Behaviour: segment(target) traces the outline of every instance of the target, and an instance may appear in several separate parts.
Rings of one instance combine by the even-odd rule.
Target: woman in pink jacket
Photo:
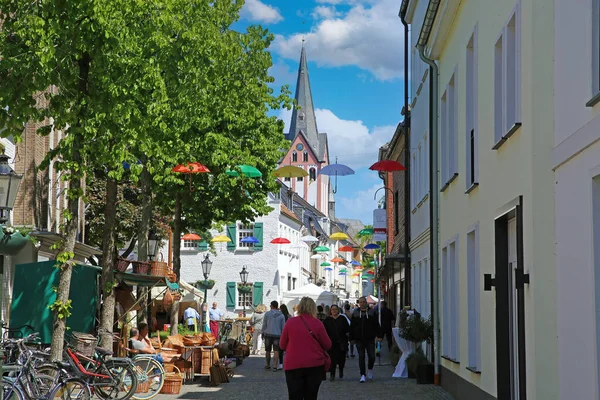
[[[318,391],[325,374],[324,366],[328,351],[331,346],[331,341],[322,322],[315,317],[317,312],[316,304],[310,297],[303,297],[297,307],[298,316],[289,319],[284,328],[280,341],[280,348],[286,351],[286,356],[284,360],[284,367],[289,398],[291,400],[317,400]]]

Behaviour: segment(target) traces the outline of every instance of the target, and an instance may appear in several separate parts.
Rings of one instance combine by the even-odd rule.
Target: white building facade
[[[600,371],[600,141],[600,68],[599,64],[600,48],[600,5],[598,0],[575,1],[555,0],[554,65],[554,98],[555,128],[553,156],[553,167],[555,171],[556,249],[557,314],[558,318],[559,391],[561,399],[600,399]]]

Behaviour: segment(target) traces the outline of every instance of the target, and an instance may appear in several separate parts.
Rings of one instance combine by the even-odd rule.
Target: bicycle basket
[[[72,332],[70,339],[70,343],[75,349],[79,353],[83,355],[88,357],[92,357],[94,353],[97,342],[96,337],[90,334],[79,332]]]

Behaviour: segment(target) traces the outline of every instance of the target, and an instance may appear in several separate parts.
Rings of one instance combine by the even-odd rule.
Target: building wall
[[[586,104],[598,91],[593,85],[599,70],[594,68],[593,57],[598,54],[598,42],[593,39],[598,27],[592,22],[597,13],[593,6],[593,1],[577,1],[555,0],[555,43],[554,74],[555,147],[553,153],[553,162],[555,168],[556,260],[559,370],[559,391],[561,399],[596,399],[600,398],[598,371],[600,370],[598,317],[600,288],[597,283],[600,270],[598,235],[599,228],[598,219],[594,214],[599,208],[597,187],[593,179],[600,174],[600,115],[600,105],[586,108]]]
[[[552,4],[541,0],[523,0],[519,1],[521,13],[521,127],[498,150],[494,150],[494,46],[518,1],[486,2],[467,0],[461,2],[456,15],[447,16],[452,23],[449,31],[441,33],[443,46],[439,61],[440,97],[453,74],[457,93],[457,146],[458,176],[440,196],[440,246],[453,238],[457,239],[459,294],[459,364],[443,359],[442,366],[494,396],[497,391],[496,370],[495,291],[483,292],[483,274],[494,274],[495,256],[494,220],[505,205],[523,195],[524,269],[530,274],[531,284],[525,286],[525,312],[527,380],[527,398],[550,399],[558,397],[558,360],[557,356],[554,240],[548,232],[554,232],[553,174],[551,168],[552,139],[548,132],[553,131],[553,52],[553,32],[554,14]],[[480,307],[481,375],[468,370],[468,341],[467,337],[468,313],[466,254],[466,239],[469,228],[479,225]],[[479,186],[466,195],[466,88],[466,47],[476,26],[478,39],[477,117]],[[442,328],[447,315],[442,313]],[[442,278],[445,267],[442,259]]]

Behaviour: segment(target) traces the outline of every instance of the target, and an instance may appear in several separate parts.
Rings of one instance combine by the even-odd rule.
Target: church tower
[[[304,178],[285,178],[284,183],[310,204],[326,215],[329,215],[330,201],[329,177],[319,174],[320,170],[329,164],[329,157],[327,135],[318,131],[311,90],[305,50],[302,46],[295,96],[296,103],[292,114],[289,133],[284,136],[291,142],[291,147],[279,165],[293,165],[305,169],[310,175]]]

